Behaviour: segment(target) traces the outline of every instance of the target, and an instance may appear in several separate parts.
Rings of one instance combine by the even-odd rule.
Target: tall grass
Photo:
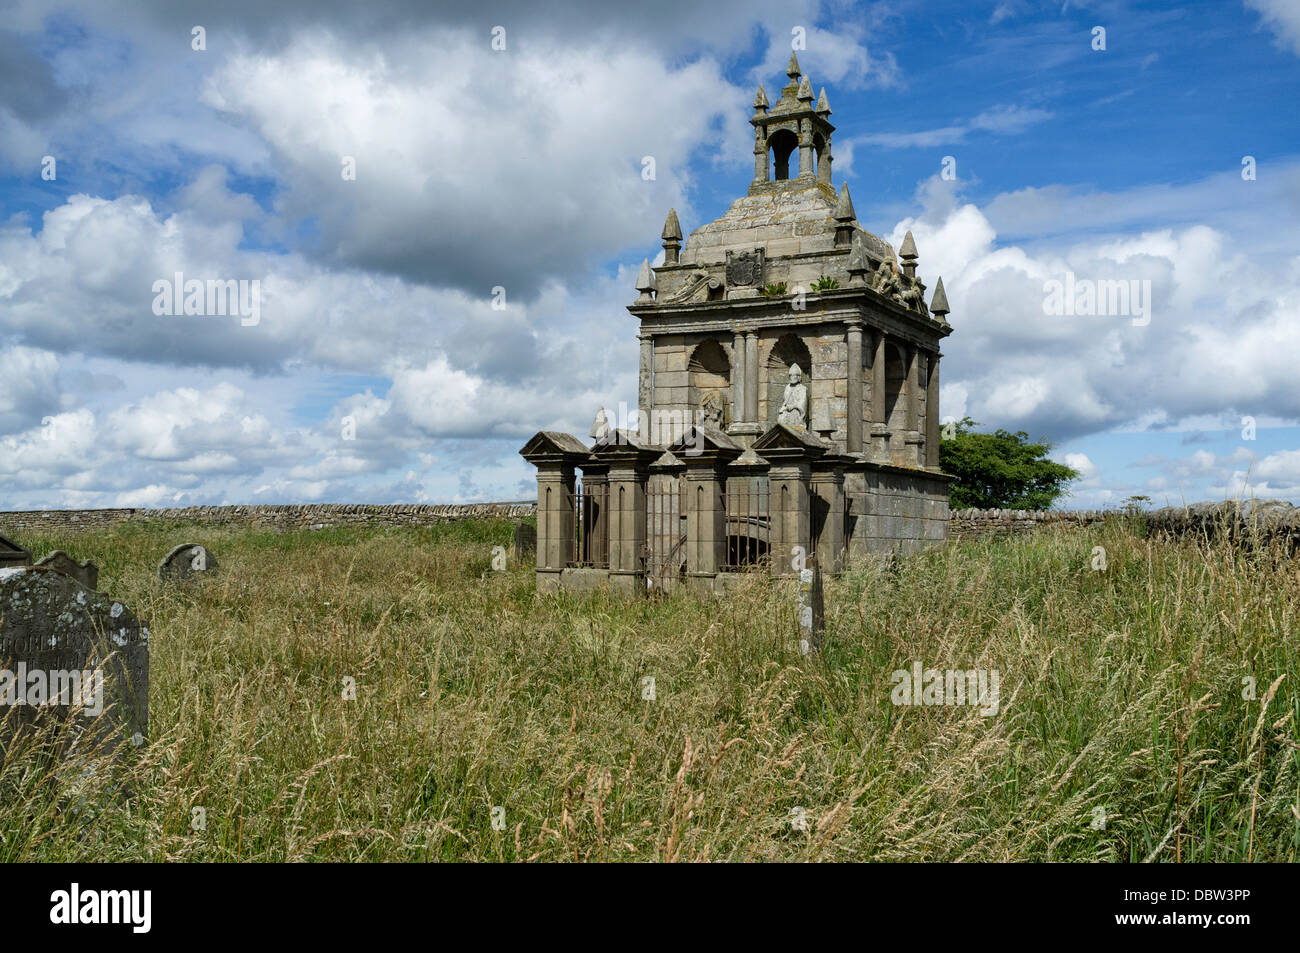
[[[17,745],[0,772],[0,860],[857,860],[1288,861],[1300,854],[1300,739],[1296,730],[1300,563],[1263,548],[1148,539],[1119,519],[1091,529],[1047,529],[1019,539],[961,541],[883,569],[866,564],[827,584],[824,651],[800,656],[792,586],[754,573],[732,598],[623,601],[605,594],[538,596],[527,567],[491,571],[491,545],[509,545],[509,524],[461,524],[430,530],[332,530],[288,533],[150,524],[24,541],[39,554],[57,546],[101,563],[101,588],[127,603],[152,629],[150,740],[112,771],[44,757]],[[891,673],[917,661],[935,669],[997,669],[1002,683],[999,714],[984,718],[974,707],[905,707],[891,703]],[[205,543],[220,562],[221,576],[191,588],[164,587],[152,575],[157,559],[179,541]],[[1105,546],[1107,569],[1090,569],[1091,551]],[[343,698],[346,678],[355,679],[356,699]]]

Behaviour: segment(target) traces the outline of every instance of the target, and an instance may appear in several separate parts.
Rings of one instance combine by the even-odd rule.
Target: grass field
[[[57,547],[101,564],[101,589],[126,603],[152,627],[150,739],[117,770],[93,775],[15,749],[0,772],[0,859],[200,861],[851,860],[1295,861],[1300,853],[1300,736],[1297,713],[1300,560],[1232,546],[1146,540],[1138,526],[1118,519],[1091,529],[1044,530],[1015,540],[958,542],[887,569],[861,565],[827,586],[825,650],[799,654],[792,586],[755,573],[733,600],[620,601],[605,595],[538,597],[526,566],[492,572],[490,546],[510,541],[509,524],[459,523],[431,529],[278,532],[151,524],[21,541],[40,554]],[[929,668],[998,670],[1000,710],[893,705],[891,673],[919,661]],[[158,558],[182,540],[210,546],[222,575],[191,588],[164,588],[152,575]],[[1106,570],[1089,568],[1093,546],[1106,547]],[[654,700],[643,699],[644,678],[654,677]]]

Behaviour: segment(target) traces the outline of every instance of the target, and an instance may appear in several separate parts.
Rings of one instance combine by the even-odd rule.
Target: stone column
[[[887,425],[886,412],[887,389],[886,374],[886,338],[883,331],[877,331],[875,335],[875,354],[872,368],[873,376],[872,399],[872,419],[874,424]]]
[[[827,135],[825,141],[821,158],[818,164],[818,182],[829,187],[832,186],[832,165],[831,136]]]
[[[926,443],[926,468],[939,469],[940,422],[939,409],[939,369],[940,355],[937,351],[930,354],[930,365],[927,390]]]
[[[647,334],[639,335],[640,345],[640,351],[638,397],[639,410],[644,411],[648,418],[653,405],[653,337]]]
[[[754,184],[762,184],[768,182],[770,178],[770,157],[764,127],[755,126],[755,144],[754,148],[755,166]]]
[[[725,465],[739,454],[738,446],[736,451],[723,456],[713,453],[685,457],[686,471],[683,489],[683,504],[687,518],[686,571],[689,585],[701,591],[714,591],[717,574],[725,564],[727,540],[727,507],[725,491]]]
[[[920,395],[921,391],[920,378],[920,349],[913,345],[908,345],[906,351],[906,374],[905,378],[906,406],[904,445],[904,461],[910,466],[922,466],[924,462],[921,446],[924,442],[924,437],[921,431],[920,410]]]
[[[611,587],[616,591],[631,595],[644,595],[646,591],[645,562],[647,538],[647,489],[650,465],[663,454],[663,448],[650,445],[645,439],[625,437],[618,444],[602,444],[593,451],[592,463],[608,466],[608,499],[606,508],[609,530],[609,576]]]
[[[646,544],[646,488],[648,474],[645,468],[632,461],[620,461],[611,465],[609,473],[609,565],[611,587],[630,595],[642,595],[646,590],[643,556]]]
[[[811,128],[811,120],[805,118],[800,121],[801,132],[799,139],[799,178],[810,179],[815,176],[814,159],[814,153]]]
[[[862,367],[863,329],[860,322],[848,323],[846,332],[847,348],[847,395],[846,446],[849,453],[860,453],[863,448],[863,382]]]
[[[736,331],[733,340],[732,393],[733,404],[732,415],[732,424],[748,421],[746,410],[746,381],[747,377],[746,342],[742,332]]]
[[[579,555],[584,563],[596,568],[609,568],[608,467],[596,465],[582,466],[583,511],[582,515],[582,549]]]
[[[871,452],[872,458],[878,462],[888,462],[890,433],[887,420],[886,337],[883,331],[875,332],[875,351],[872,369],[872,403]]]
[[[575,490],[575,467],[569,463],[538,463],[538,502],[537,513],[538,529],[536,574],[539,591],[552,591],[560,588],[560,574],[576,559]]]
[[[823,457],[813,465],[810,488],[813,499],[826,514],[816,541],[816,551],[819,563],[824,570],[838,574],[842,569],[846,545],[844,532],[845,514],[845,473],[843,467],[847,460],[835,457]]]
[[[746,422],[758,422],[758,390],[759,386],[758,343],[757,332],[749,329],[745,334],[745,388]]]
[[[773,575],[784,575],[795,571],[793,561],[797,554],[796,547],[800,547],[805,557],[811,552],[811,468],[807,457],[784,457],[780,459],[770,459],[769,478],[770,548]]]

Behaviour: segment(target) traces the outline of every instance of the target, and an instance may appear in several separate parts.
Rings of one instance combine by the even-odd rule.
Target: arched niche
[[[885,377],[886,389],[885,416],[888,428],[895,433],[901,435],[907,425],[906,386],[907,367],[905,354],[899,345],[889,342],[885,348]]]
[[[733,422],[731,365],[723,345],[717,340],[711,339],[701,342],[692,352],[688,365],[688,400],[694,422],[702,420],[700,412],[714,407],[721,413],[720,428],[724,428]]]
[[[766,364],[765,408],[760,408],[761,417],[770,425],[775,423],[785,389],[789,381],[789,369],[792,364],[798,364],[802,372],[804,385],[811,391],[812,369],[811,355],[809,349],[799,336],[791,333],[781,336],[770,349]]]
[[[790,129],[781,129],[773,132],[768,136],[767,143],[772,155],[773,167],[773,181],[792,179],[790,168],[790,157],[798,147],[798,137]]]

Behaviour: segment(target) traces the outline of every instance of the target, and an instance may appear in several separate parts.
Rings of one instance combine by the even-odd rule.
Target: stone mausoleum
[[[520,452],[538,468],[538,588],[584,588],[605,583],[634,594],[683,585],[721,591],[734,574],[761,565],[778,574],[793,572],[813,556],[830,572],[871,553],[908,553],[947,538],[949,481],[938,467],[940,344],[951,331],[941,278],[926,305],[926,288],[916,274],[918,253],[910,232],[897,251],[858,223],[847,185],[833,188],[831,112],[824,88],[817,97],[792,54],[786,85],[773,105],[760,85],[750,121],[755,131],[753,182],[720,219],[695,229],[684,243],[676,212],[670,210],[662,235],[664,262],[657,268],[643,262],[630,314],[639,322],[640,374],[635,426],[617,427],[601,409],[586,442],[568,434],[540,431]]]

